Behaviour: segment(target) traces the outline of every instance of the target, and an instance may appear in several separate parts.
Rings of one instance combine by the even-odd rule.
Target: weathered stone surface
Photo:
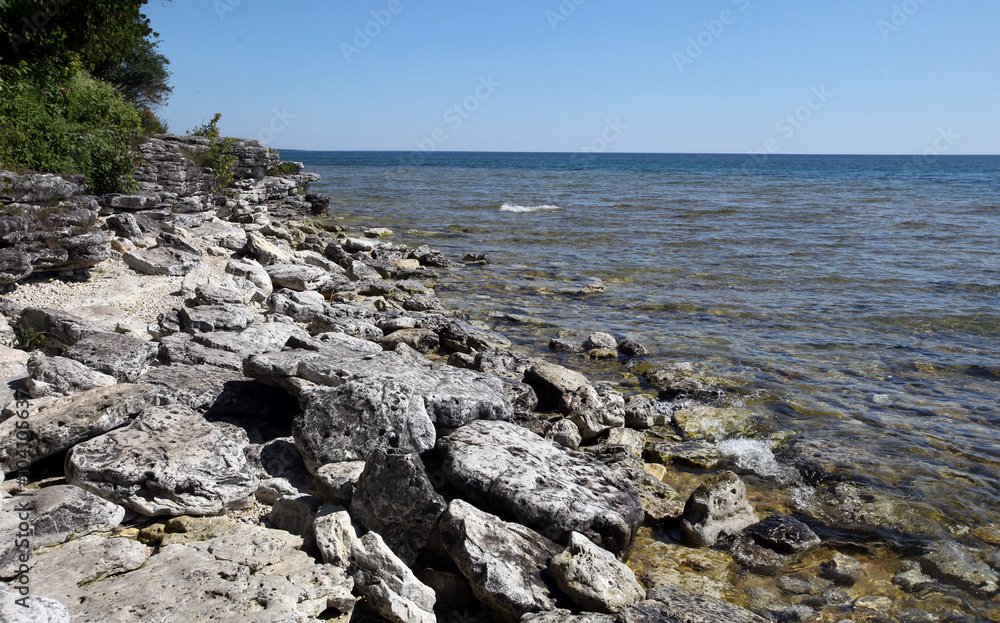
[[[858,560],[839,552],[834,552],[831,559],[821,564],[821,577],[828,579],[839,584],[848,585],[853,585],[863,576],[863,570]]]
[[[317,494],[317,489],[312,478],[292,437],[272,439],[263,444],[250,446],[245,451],[248,461],[260,480],[255,496],[264,503],[273,504],[281,496],[297,496],[301,494]]]
[[[70,576],[79,584],[85,584],[138,569],[145,563],[150,554],[150,549],[145,545],[137,541],[119,537],[111,538],[101,535],[94,534],[71,541],[63,546],[36,553],[31,579],[35,590],[64,599],[70,596],[57,594],[58,586],[66,584],[66,576]],[[55,589],[50,593],[48,589]]]
[[[314,521],[313,531],[317,547],[320,551],[323,562],[346,569],[350,568],[350,559],[352,550],[358,537],[349,514],[343,507],[328,504],[321,507]]]
[[[179,310],[179,317],[182,329],[188,333],[222,331],[242,331],[248,327],[255,321],[249,309],[242,305],[201,305],[193,308],[184,307]]]
[[[584,609],[589,611],[616,613],[646,598],[645,591],[635,578],[634,572],[609,552],[595,545],[580,533],[572,532],[567,548],[551,560],[551,572],[560,589]]]
[[[674,411],[673,416],[674,423],[687,440],[701,440],[716,441],[738,435],[743,434],[752,421],[753,413],[750,409],[735,407],[718,407],[699,404]]]
[[[543,411],[556,411],[568,415],[577,410],[585,400],[589,386],[588,380],[581,374],[550,362],[539,362],[525,371],[524,381],[534,389],[539,399],[539,409]]]
[[[149,275],[160,275],[181,276],[186,274],[200,264],[202,256],[171,246],[159,246],[147,249],[139,249],[126,253],[122,257],[123,261],[133,270],[139,273]]]
[[[796,560],[805,552],[819,545],[820,539],[810,528],[800,521],[787,515],[772,515],[757,523],[749,526],[737,534],[730,551],[734,558],[744,566],[757,573],[776,573]]]
[[[30,376],[26,381],[26,387],[30,395],[35,398],[53,395],[68,395],[92,389],[111,386],[117,383],[114,377],[94,370],[77,361],[63,357],[47,357],[36,351],[27,362],[26,368]]]
[[[410,565],[414,562],[420,549],[426,546],[438,519],[447,507],[445,499],[434,491],[420,459],[416,454],[377,450],[369,458],[366,466],[355,486],[350,508],[351,516],[364,527],[381,535],[385,542],[400,559]]]
[[[325,312],[326,302],[324,296],[318,292],[312,291],[297,292],[292,290],[283,290],[273,293],[266,299],[266,304],[271,313],[288,316],[298,322],[308,322]]]
[[[195,334],[194,338],[196,342],[208,348],[235,353],[242,358],[250,355],[278,351],[292,338],[303,339],[308,339],[308,334],[296,325],[277,322],[256,323],[241,331],[215,331],[208,333]]]
[[[437,623],[433,612],[435,597],[433,590],[420,582],[405,564],[389,548],[377,533],[369,532],[354,543],[352,550],[352,573],[357,589],[379,614],[393,623]]]
[[[94,332],[80,339],[63,353],[65,357],[79,362],[99,372],[111,375],[120,382],[135,383],[139,376],[146,370],[156,357],[158,352],[157,344],[134,337],[117,333]]]
[[[751,612],[724,601],[701,595],[676,587],[661,587],[648,592],[647,601],[641,602],[622,612],[619,618],[620,623],[654,623],[665,622],[688,623],[767,623],[765,619]]]
[[[266,266],[266,270],[271,279],[273,288],[286,288],[297,291],[304,291],[319,290],[330,278],[330,274],[326,271],[315,266],[289,263],[290,264],[274,264]]]
[[[601,349],[614,350],[617,348],[617,341],[614,337],[607,333],[601,332],[595,332],[588,336],[583,345],[585,350]]]
[[[353,497],[355,486],[366,465],[364,461],[347,461],[343,462],[326,464],[317,469],[315,476],[315,483],[318,496],[325,501],[336,504],[349,505]]]
[[[29,307],[22,310],[12,323],[17,330],[41,336],[41,346],[53,348],[61,348],[65,346],[74,344],[86,335],[99,330],[96,325],[76,315],[60,310],[44,308]]]
[[[24,595],[5,584],[0,583],[0,620],[4,623],[70,623],[69,612],[61,602],[53,599],[36,595]]]
[[[166,365],[152,368],[139,378],[142,383],[156,387],[164,405],[180,404],[203,413],[211,408],[225,391],[227,383],[247,380],[241,373],[208,365]]]
[[[978,560],[965,548],[955,541],[943,541],[933,545],[930,552],[921,557],[920,562],[925,573],[946,583],[953,584],[986,595],[992,595],[1000,591],[1000,577],[986,564]]]
[[[432,352],[438,348],[440,341],[436,332],[428,329],[402,329],[394,332],[382,338],[379,342],[388,350],[393,350],[401,343],[411,347],[419,352],[424,354]]]
[[[510,348],[511,342],[505,336],[467,321],[456,320],[451,322],[440,330],[442,345],[447,348],[458,352],[473,353],[490,350]],[[416,295],[410,299],[411,301],[421,295]]]
[[[305,542],[310,545],[313,541],[313,525],[322,503],[319,499],[314,496],[303,494],[278,497],[273,503],[271,511],[268,516],[268,520],[274,528],[304,537]]]
[[[205,515],[245,506],[257,487],[257,478],[251,472],[241,448],[200,416],[185,407],[149,408],[130,425],[75,446],[66,457],[66,477],[68,481],[144,515],[182,514]]]
[[[138,618],[155,623],[172,623],[180,621],[222,621],[238,623],[272,623],[276,621],[313,621],[323,612],[326,616],[349,615],[353,608],[352,582],[339,567],[318,564],[303,551],[301,538],[282,531],[221,521],[207,540],[193,540],[164,545],[139,569],[89,583],[80,582],[80,573],[74,569],[60,575],[53,567],[55,563],[41,560],[33,572],[47,579],[42,591],[45,595],[59,596],[71,605],[73,620],[83,623],[130,623]]]
[[[19,459],[31,462],[49,456],[126,424],[137,416],[152,402],[156,392],[150,386],[124,384],[90,390],[57,400],[33,413],[27,419],[11,418],[0,423],[0,466],[6,474],[15,471]],[[32,436],[23,446],[24,441],[17,438],[17,422],[27,422]]]
[[[621,480],[606,466],[581,454],[572,452],[511,423],[479,421],[460,428],[439,441],[438,447],[444,458],[444,471],[448,478],[473,501],[511,516],[556,541],[567,538],[571,531],[580,532],[604,548],[619,553],[627,547],[643,519],[643,513],[637,492],[631,484]]]
[[[559,551],[556,545],[538,533],[522,525],[506,522],[463,501],[453,500],[440,522],[442,544],[471,585],[476,596],[484,605],[516,619],[526,613],[554,609],[556,605],[551,577],[548,571],[549,562]]]
[[[228,262],[225,268],[225,273],[248,280],[259,289],[266,296],[272,293],[273,287],[270,277],[264,268],[257,262],[251,259],[245,259],[241,261],[235,260]]]
[[[245,361],[244,372],[249,376],[294,390],[294,384],[288,382],[294,377],[322,385],[337,386],[349,379],[372,378],[389,379],[412,388],[414,394],[423,398],[427,412],[436,423],[443,426],[460,426],[476,419],[510,420],[513,416],[513,409],[505,396],[499,380],[468,370],[459,370],[452,367],[407,359],[393,352],[377,352],[351,344],[340,342],[325,342],[315,350],[287,349],[281,352],[250,357]]]
[[[525,614],[521,619],[521,623],[614,623],[618,620],[615,615],[595,613],[585,613],[575,614],[568,610],[562,609],[558,609],[544,612]]]
[[[111,530],[120,524],[125,514],[125,509],[77,487],[65,485],[58,485],[22,493],[8,500],[0,514],[0,578],[9,579],[18,574],[21,554],[30,554],[28,546],[35,549],[50,546],[93,533]],[[31,526],[32,536],[28,539],[17,534],[24,533],[18,527],[25,522]],[[23,549],[19,545],[27,545]]]
[[[536,358],[524,356],[504,349],[492,349],[475,354],[475,367],[479,371],[515,381],[523,381],[525,373],[528,369],[540,361]]]
[[[644,345],[633,339],[626,339],[618,343],[617,348],[619,352],[627,357],[640,357],[644,356],[648,353],[648,349]]]
[[[727,471],[709,477],[691,494],[686,503],[681,523],[682,533],[687,540],[702,546],[713,546],[721,534],[735,535],[748,526],[758,522],[758,518],[754,509],[747,497],[746,487],[736,474]]]
[[[645,520],[653,525],[662,525],[671,524],[681,517],[684,507],[684,501],[675,489],[650,474],[640,460],[624,460],[615,462],[609,465],[616,474],[622,479],[632,483],[637,490],[645,516]]]
[[[583,441],[579,427],[571,419],[565,418],[556,422],[546,434],[545,438],[569,449],[577,449]]]
[[[436,437],[434,426],[424,406],[423,399],[414,393],[413,389],[403,384],[371,378],[348,381],[339,387],[318,389],[310,395],[308,404],[303,414],[294,420],[293,434],[307,465],[313,472],[326,463],[360,460],[366,460],[377,449],[391,449],[419,453],[433,448]]]
[[[643,456],[646,461],[667,465],[675,462],[700,469],[713,469],[722,458],[717,445],[705,442],[656,442],[645,449]]]
[[[243,372],[243,357],[237,353],[212,348],[196,342],[193,336],[182,333],[176,333],[160,338],[159,346],[160,357],[167,363],[179,364],[193,366],[204,364],[238,372]]]

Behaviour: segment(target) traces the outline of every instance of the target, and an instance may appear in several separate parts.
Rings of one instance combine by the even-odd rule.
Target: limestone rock
[[[460,426],[476,419],[507,420],[513,418],[513,409],[503,392],[499,380],[470,370],[459,370],[448,366],[406,359],[393,352],[374,352],[369,348],[361,348],[353,344],[326,342],[316,350],[292,349],[249,357],[244,363],[244,373],[268,383],[295,388],[287,383],[293,377],[323,385],[337,386],[350,379],[371,378],[392,380],[412,388],[414,394],[423,398],[425,407],[434,422],[443,426]]]
[[[298,322],[308,322],[325,312],[326,301],[321,293],[313,291],[298,292],[291,290],[282,290],[272,293],[266,300],[267,307],[274,314],[288,316]]]
[[[16,469],[18,460],[24,460],[30,463],[61,451],[126,424],[136,417],[153,401],[156,392],[153,388],[143,385],[122,384],[111,387],[90,390],[59,399],[31,414],[27,419],[11,418],[0,423],[0,464],[4,472],[10,473]],[[17,422],[27,422],[32,434],[26,445],[18,446]]]
[[[0,620],[4,623],[70,623],[70,616],[68,611],[62,603],[53,599],[36,595],[30,595],[26,597],[19,592],[5,584],[0,583]]]
[[[200,264],[201,256],[197,254],[171,246],[157,246],[149,249],[139,249],[126,253],[122,257],[123,261],[133,270],[141,274],[153,275],[183,276]]]
[[[522,428],[506,422],[478,421],[458,429],[439,441],[438,448],[444,459],[443,469],[448,479],[472,500],[511,516],[556,541],[567,538],[571,531],[580,532],[601,546],[614,552],[620,552],[628,546],[643,519],[643,513],[637,492],[631,484],[621,480],[606,466],[581,454],[569,451]]]
[[[805,552],[820,544],[820,539],[810,528],[800,521],[787,515],[772,515],[760,522],[749,526],[737,534],[730,551],[736,560],[746,567],[757,573],[776,573],[796,560]]]
[[[326,464],[317,469],[315,476],[315,483],[318,496],[325,501],[336,504],[349,505],[352,499],[356,484],[365,467],[365,461],[347,461],[343,462]]]
[[[273,288],[286,288],[297,291],[318,290],[330,279],[330,274],[323,269],[313,266],[287,263],[289,264],[274,264],[266,266],[266,270],[271,279]]]
[[[721,534],[734,536],[744,528],[759,521],[756,513],[748,499],[745,485],[736,474],[727,471],[709,477],[691,494],[686,503],[681,523],[682,533],[687,540],[700,546],[713,546]]]
[[[164,337],[160,338],[159,347],[160,357],[167,363],[178,364],[192,366],[208,365],[238,372],[243,372],[243,357],[238,353],[213,348],[196,342],[193,336],[181,332]]]
[[[521,623],[615,623],[618,619],[616,616],[608,614],[592,613],[589,612],[585,613],[575,614],[568,610],[562,609],[558,609],[544,612],[526,614],[521,619]]]
[[[130,425],[75,446],[66,457],[66,480],[144,515],[216,514],[226,510],[244,507],[258,486],[257,478],[250,472],[243,450],[200,416],[185,407],[149,408]]]
[[[1000,591],[1000,578],[989,566],[975,558],[970,552],[955,541],[944,541],[934,545],[931,550],[920,559],[924,572],[944,582],[952,584],[986,595],[992,595]]]
[[[54,545],[92,533],[112,530],[121,523],[125,514],[125,509],[77,487],[65,485],[56,485],[26,492],[10,498],[0,514],[0,578],[10,579],[16,575],[21,564],[20,556],[31,552],[22,550],[19,545],[28,544],[35,549]],[[32,535],[25,544],[26,536],[17,536],[22,532],[18,527],[26,521],[31,527]]]
[[[318,513],[314,522],[313,529],[316,543],[324,563],[333,565],[349,570],[351,553],[358,538],[349,513],[342,507],[331,505],[324,505]]]
[[[74,344],[86,335],[99,330],[97,326],[81,317],[65,311],[45,308],[28,307],[23,309],[12,324],[20,332],[41,336],[41,345],[52,348],[60,348]]]
[[[551,560],[552,573],[560,589],[584,609],[590,611],[616,613],[646,598],[645,591],[635,578],[635,574],[629,567],[618,561],[613,554],[595,545],[581,534],[574,532],[570,534],[568,547]]]
[[[863,571],[860,563],[855,559],[839,552],[835,552],[830,560],[821,564],[821,577],[831,580],[839,584],[848,585],[853,585],[862,577]]]
[[[145,563],[150,554],[150,549],[145,545],[137,541],[120,537],[108,538],[102,535],[93,534],[68,542],[63,546],[36,553],[35,570],[32,574],[36,590],[45,591],[51,586],[65,583],[65,576],[70,575],[81,585],[139,569]],[[68,598],[70,595],[57,595],[57,598]],[[44,569],[46,576],[38,572]]]
[[[617,341],[614,337],[607,333],[599,332],[594,332],[584,342],[584,350],[603,349],[615,351],[617,347]]]
[[[63,353],[65,357],[79,362],[95,370],[112,376],[120,382],[135,383],[138,378],[149,366],[157,356],[158,346],[154,343],[130,336],[116,333],[94,332],[80,339]]]
[[[403,329],[392,333],[382,338],[380,342],[386,350],[394,350],[398,344],[402,343],[407,345],[421,353],[429,353],[434,351],[438,348],[440,341],[437,333],[428,329]]]
[[[245,453],[259,480],[256,496],[258,500],[268,504],[274,504],[277,499],[283,496],[297,496],[301,494],[317,494],[317,488],[314,484],[312,476],[307,469],[292,437],[274,439],[247,449]]]
[[[413,573],[388,547],[377,533],[369,532],[354,543],[352,550],[352,574],[358,591],[366,598],[373,609],[392,623],[436,623],[437,619],[433,612],[435,597],[434,591],[420,582]]]
[[[534,389],[539,399],[539,409],[545,411],[554,410],[567,415],[572,413],[578,409],[584,401],[589,384],[585,376],[579,373],[549,362],[538,362],[525,372],[524,381]]]
[[[425,408],[423,399],[409,387],[399,383],[370,378],[347,381],[339,387],[319,389],[312,393],[304,413],[294,420],[293,434],[309,468],[313,471],[327,463],[367,459],[377,449],[391,449],[419,453],[433,448],[436,437],[434,426]]]
[[[242,331],[248,327],[255,321],[249,309],[242,305],[201,305],[193,308],[186,307],[179,310],[179,317],[182,330],[191,333],[207,333],[217,331]]]
[[[470,584],[477,598],[486,606],[515,618],[527,613],[554,609],[556,605],[548,564],[558,551],[556,545],[538,533],[522,525],[506,522],[457,498],[449,506],[440,523],[442,544]]]
[[[26,367],[30,377],[25,383],[30,395],[35,398],[51,395],[68,395],[92,389],[111,386],[117,383],[115,378],[92,369],[74,360],[63,357],[48,357],[35,352],[27,362]]]
[[[351,516],[364,527],[381,535],[386,544],[400,559],[410,565],[415,561],[418,553],[428,542],[440,516],[448,508],[444,498],[434,491],[420,458],[416,454],[379,450],[370,455],[364,470],[357,481],[350,506]]]
[[[727,623],[767,623],[765,619],[749,611],[720,600],[690,592],[678,587],[659,587],[648,592],[647,601],[641,602],[624,611],[619,618],[620,623],[653,623],[665,621],[674,621],[686,623],[715,623],[723,621]]]

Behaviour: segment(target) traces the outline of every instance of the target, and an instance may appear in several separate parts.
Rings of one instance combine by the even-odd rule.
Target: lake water
[[[1000,157],[773,156],[763,161],[740,155],[596,155],[479,153],[285,152],[281,155],[324,177],[310,189],[331,196],[331,211],[348,225],[386,226],[396,231],[393,241],[430,244],[457,260],[469,252],[488,253],[495,264],[444,272],[437,291],[446,303],[489,322],[524,347],[545,349],[550,337],[582,337],[596,329],[639,340],[649,348],[651,365],[692,362],[700,374],[734,388],[734,400],[754,411],[752,436],[765,440],[802,433],[828,439],[874,458],[847,467],[866,478],[906,494],[933,509],[951,533],[1000,522]],[[571,358],[569,364],[599,379],[635,384],[620,362],[587,363]],[[596,279],[604,280],[605,292],[583,296],[569,293]]]

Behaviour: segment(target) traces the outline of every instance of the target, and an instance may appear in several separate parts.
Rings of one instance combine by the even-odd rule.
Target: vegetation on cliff
[[[86,174],[89,192],[97,193],[126,191],[134,187],[132,146],[144,134],[166,131],[164,124],[157,119],[152,109],[164,103],[170,94],[168,60],[157,51],[157,36],[141,11],[147,0],[97,0],[80,4],[65,0],[11,0],[0,3],[0,168]]]

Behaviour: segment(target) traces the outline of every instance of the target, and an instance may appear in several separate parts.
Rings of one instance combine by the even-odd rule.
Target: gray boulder
[[[461,500],[455,499],[440,520],[441,541],[443,546],[469,582],[476,597],[486,606],[516,619],[527,613],[554,609],[556,605],[554,589],[548,570],[549,562],[558,552],[558,547],[540,534],[520,524],[508,523]]]
[[[549,362],[539,362],[525,371],[524,381],[534,389],[539,399],[539,409],[543,411],[557,411],[566,415],[572,414],[588,402],[593,403],[592,395],[594,391],[585,377],[579,373]]]
[[[124,254],[122,258],[127,266],[139,274],[156,275],[183,276],[198,266],[201,262],[201,255],[197,254],[171,246],[160,245],[152,248],[144,249],[137,249]]]
[[[520,619],[522,623],[616,623],[618,619],[615,615],[586,612],[586,613],[575,614],[568,610],[560,609],[543,612],[526,614]]]
[[[758,522],[757,514],[748,499],[745,485],[735,473],[726,471],[709,477],[691,494],[686,503],[681,522],[682,535],[689,541],[700,546],[713,546],[722,534],[733,536],[748,526]]]
[[[79,316],[60,310],[41,308],[29,307],[22,310],[11,324],[19,331],[40,337],[40,346],[59,348],[74,344],[86,335],[99,330],[97,326]]]
[[[324,296],[318,292],[312,291],[297,292],[292,290],[283,290],[273,293],[266,299],[266,307],[274,314],[287,316],[298,322],[308,322],[325,312],[326,302]]]
[[[271,279],[273,288],[286,288],[297,291],[305,291],[320,290],[330,279],[330,275],[327,271],[314,265],[290,264],[273,264],[265,268]]]
[[[352,549],[352,574],[357,590],[366,598],[373,609],[392,623],[436,623],[437,619],[433,612],[435,597],[434,591],[419,581],[405,563],[396,556],[377,533],[370,532],[354,542]]]
[[[308,339],[308,334],[296,325],[278,322],[257,323],[241,331],[215,331],[208,333],[195,334],[194,338],[196,342],[208,348],[226,351],[238,354],[241,358],[250,355],[278,351],[292,338],[303,339]]]
[[[286,496],[294,497],[303,494],[317,494],[317,488],[292,437],[274,439],[262,444],[250,446],[245,451],[248,461],[258,477],[259,483],[256,492],[257,499],[267,504],[274,504],[277,499]]]
[[[66,480],[144,515],[209,515],[246,506],[257,487],[258,481],[249,468],[242,449],[199,415],[185,407],[149,408],[130,425],[75,446],[66,457]]]
[[[227,263],[224,271],[228,274],[248,280],[261,291],[264,297],[272,293],[273,287],[270,277],[264,268],[256,261],[250,259],[246,259],[241,261],[233,260]]]
[[[479,371],[515,381],[522,381],[527,370],[540,361],[536,358],[528,357],[503,349],[493,349],[486,351],[480,352],[475,355],[475,368]]]
[[[183,308],[178,311],[182,330],[191,333],[199,332],[206,333],[216,331],[243,331],[255,321],[249,309],[242,305],[202,305],[192,308]]]
[[[193,336],[181,332],[159,338],[159,352],[161,359],[167,363],[190,366],[208,365],[238,372],[242,372],[243,366],[243,357],[238,353],[212,348],[198,343]]]
[[[47,357],[36,351],[25,365],[30,376],[26,381],[26,387],[30,395],[35,398],[53,395],[68,395],[92,389],[114,385],[118,382],[114,377],[94,370],[77,361],[63,357]]]
[[[385,542],[399,558],[408,564],[412,565],[421,549],[426,546],[441,514],[446,510],[447,504],[442,496],[435,492],[419,457],[411,453],[389,452],[377,450],[370,457],[355,486],[350,507],[351,516],[364,527],[381,535]]]
[[[19,461],[32,462],[72,447],[77,444],[124,425],[131,421],[153,402],[157,391],[146,385],[123,384],[110,387],[90,390],[57,400],[28,415],[28,419],[10,418],[0,423],[0,466],[6,474],[15,471]],[[26,441],[19,439],[17,424],[26,422],[31,432],[31,438]]]
[[[750,525],[739,533],[730,547],[730,552],[739,563],[757,573],[774,574],[795,561],[803,554],[820,544],[820,539],[807,525],[792,517],[785,515],[772,515],[758,523]]]
[[[647,600],[634,605],[619,614],[619,623],[658,623],[665,622],[688,623],[767,623],[767,620],[749,611],[724,601],[695,593],[676,586],[662,586],[647,592]]]
[[[293,423],[293,434],[311,472],[328,463],[361,460],[366,460],[375,450],[388,449],[419,453],[433,448],[436,437],[434,426],[425,408],[423,399],[408,386],[389,380],[363,378],[349,381],[338,387],[318,389],[311,394],[306,409]]]
[[[23,493],[9,499],[0,515],[0,578],[9,579],[19,574],[23,555],[30,555],[30,548],[37,549],[58,544],[96,532],[110,531],[120,524],[125,514],[125,509],[77,487],[65,485],[56,485]],[[27,521],[31,527],[30,540],[20,528]]]
[[[248,376],[295,391],[297,386],[292,379],[300,379],[321,385],[338,386],[351,379],[371,378],[391,380],[411,388],[414,394],[423,398],[425,407],[434,422],[443,426],[460,426],[477,419],[508,420],[513,418],[513,409],[505,395],[499,380],[470,370],[461,370],[448,366],[407,359],[393,352],[377,352],[346,342],[325,342],[314,350],[298,349],[287,349],[279,353],[267,353],[250,357],[244,361],[244,373]]]
[[[595,545],[583,535],[573,531],[570,536],[568,547],[551,560],[551,571],[560,589],[584,609],[589,611],[615,613],[623,610],[646,597],[645,591],[636,579],[634,572],[609,552]]]
[[[614,552],[620,552],[628,547],[644,516],[637,492],[631,484],[620,479],[606,466],[595,460],[547,441],[527,430],[506,422],[478,421],[460,428],[439,441],[438,448],[444,459],[443,469],[448,479],[474,502],[486,508],[495,508],[556,541],[565,540],[572,531],[580,532],[601,546]]]
[[[483,351],[508,348],[512,345],[509,339],[496,332],[469,322],[460,320],[454,320],[440,330],[442,345],[446,348],[459,352],[473,354]],[[421,295],[417,295],[409,299],[412,301]]]
[[[158,351],[157,344],[134,337],[117,333],[94,332],[80,339],[63,353],[65,357],[79,362],[95,370],[112,376],[120,382],[134,383],[156,358]]]
[[[617,350],[617,341],[614,337],[607,333],[601,332],[594,332],[584,342],[584,348],[587,350],[600,349],[613,350]]]
[[[317,469],[314,480],[318,496],[325,501],[346,506],[350,504],[353,497],[354,490],[357,482],[366,465],[364,461],[348,461],[346,462],[326,464]]]
[[[313,529],[316,545],[320,551],[323,562],[346,569],[350,568],[351,553],[358,537],[349,514],[344,508],[328,504],[321,507],[314,521]]]
[[[180,404],[202,413],[208,411],[225,392],[227,383],[246,380],[241,373],[209,365],[166,365],[152,368],[139,379],[142,383],[156,388],[163,406]]]
[[[394,332],[382,338],[380,342],[385,349],[389,350],[393,350],[400,344],[405,344],[419,352],[424,354],[433,352],[438,348],[440,341],[437,333],[429,329],[402,329]]]

